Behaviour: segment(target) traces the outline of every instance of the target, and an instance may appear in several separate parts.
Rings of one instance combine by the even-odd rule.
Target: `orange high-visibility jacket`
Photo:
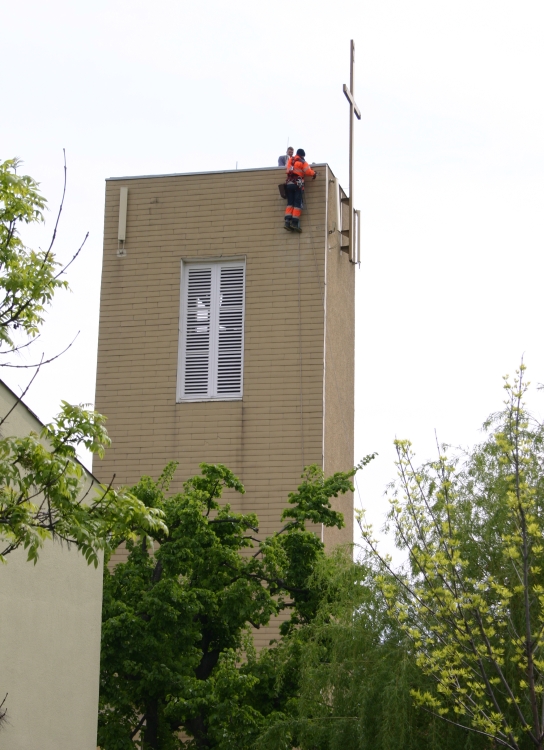
[[[297,155],[289,158],[286,166],[287,178],[286,182],[297,182],[298,178],[303,182],[305,177],[312,177],[315,175],[315,171],[310,166],[307,162]]]

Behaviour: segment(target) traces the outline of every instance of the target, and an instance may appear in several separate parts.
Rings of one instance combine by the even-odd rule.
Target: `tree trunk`
[[[185,727],[193,736],[199,750],[206,750],[211,747],[211,744],[207,734],[207,730],[203,715],[200,715],[186,722]]]
[[[202,657],[199,664],[195,670],[195,675],[197,679],[205,681],[209,678],[219,659],[220,653],[219,649],[208,651],[210,640],[210,635],[204,632],[202,645],[203,649]],[[204,750],[211,747],[211,743],[208,737],[207,728],[204,714],[200,715],[186,722],[185,727],[193,736],[198,748]]]
[[[144,744],[145,750],[160,750],[158,732],[158,699],[153,699],[146,706],[146,725],[144,735]]]

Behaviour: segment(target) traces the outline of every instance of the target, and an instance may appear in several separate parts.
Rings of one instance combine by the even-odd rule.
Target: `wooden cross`
[[[347,202],[349,203],[349,218],[348,229],[341,232],[349,238],[349,258],[351,262],[356,263],[354,241],[354,207],[353,203],[354,193],[353,164],[354,136],[354,115],[361,121],[361,113],[355,102],[354,95],[354,43],[352,39],[350,42],[350,88],[343,84],[343,91],[350,104],[350,124],[349,147],[349,198]]]

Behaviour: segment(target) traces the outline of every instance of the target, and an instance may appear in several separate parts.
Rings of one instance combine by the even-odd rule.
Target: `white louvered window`
[[[243,261],[210,263],[184,263],[182,273],[179,358],[177,401],[216,399],[234,399],[242,397],[243,369],[245,265]]]

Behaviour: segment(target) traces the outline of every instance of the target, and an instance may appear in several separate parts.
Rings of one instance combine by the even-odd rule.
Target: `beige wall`
[[[329,230],[326,255],[325,364],[324,387],[324,470],[327,475],[350,468],[353,464],[354,446],[354,410],[355,284],[354,265],[349,262],[347,253],[340,249],[342,242],[347,244],[347,238],[342,239],[337,229],[338,225],[336,193],[339,184],[329,170],[329,181],[328,220]],[[325,529],[324,542],[330,547],[353,540],[353,494],[349,493],[334,500],[334,507],[343,513],[346,526],[343,530]],[[349,210],[343,205],[344,228],[349,216]]]
[[[237,511],[258,513],[262,535],[277,530],[288,493],[296,489],[304,465],[325,463],[326,471],[345,469],[353,464],[353,291],[354,269],[345,253],[330,249],[327,197],[330,171],[322,164],[318,180],[308,182],[301,234],[285,232],[283,224],[284,203],[276,186],[285,179],[281,168],[112,180],[106,182],[106,198],[96,408],[107,416],[112,447],[94,470],[102,480],[131,485],[143,474],[158,475],[169,459],[181,462],[171,490],[179,491],[184,480],[197,472],[200,461],[225,463],[242,479],[247,493],[232,504]],[[246,258],[246,296],[243,400],[176,404],[176,393],[181,259]],[[125,257],[117,257],[120,187],[129,187]],[[348,523],[345,532],[326,536],[330,543],[352,541],[352,497],[341,502]],[[336,379],[329,382],[324,373],[325,339],[328,347],[327,367]],[[328,319],[325,326],[325,299]]]
[[[8,692],[6,703],[8,724],[0,731],[0,747],[5,750],[94,750],[96,746],[102,589],[102,567],[89,567],[77,551],[49,541],[44,547],[36,566],[26,562],[26,552],[19,550],[8,555],[6,565],[0,565],[0,702]],[[42,424],[20,403],[1,428],[3,437],[41,432]],[[15,396],[0,383],[0,415],[4,416],[15,402]]]

